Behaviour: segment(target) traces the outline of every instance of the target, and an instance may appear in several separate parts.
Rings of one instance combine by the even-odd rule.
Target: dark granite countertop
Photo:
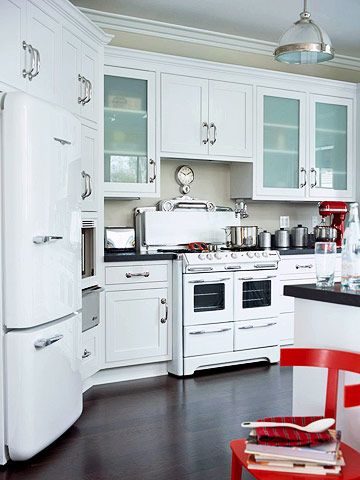
[[[351,306],[360,307],[360,292],[342,290],[340,283],[336,283],[334,287],[326,288],[327,289],[316,287],[316,284],[293,285],[288,285],[284,287],[284,295],[302,299],[305,299],[323,302]]]
[[[150,253],[128,252],[105,252],[104,258],[104,262],[121,262],[144,261],[151,261],[172,260],[176,259],[177,255],[173,253]]]

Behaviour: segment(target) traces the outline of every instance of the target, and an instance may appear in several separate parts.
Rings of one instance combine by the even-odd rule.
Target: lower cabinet
[[[99,325],[86,331],[82,333],[82,355],[81,372],[82,380],[85,380],[94,374],[99,370],[100,366],[100,332]]]
[[[106,362],[125,362],[124,364],[135,364],[155,362],[161,360],[166,360],[171,353],[170,343],[168,339],[169,331],[169,315],[168,288],[150,288],[155,284],[146,284],[146,289],[111,291],[106,293],[106,332],[105,337],[106,347],[105,358]]]

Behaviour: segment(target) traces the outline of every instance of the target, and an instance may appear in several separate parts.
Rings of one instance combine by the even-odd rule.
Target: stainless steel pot
[[[303,226],[299,224],[295,227],[292,228],[291,233],[291,242],[292,246],[298,248],[302,248],[307,247],[308,243],[308,228]]]
[[[275,247],[280,249],[284,248],[289,248],[290,246],[290,235],[289,231],[283,228],[279,228],[281,229],[275,231]]]
[[[318,226],[314,228],[314,233],[315,241],[330,241],[328,242],[336,241],[337,236],[337,232],[338,233],[336,229],[330,226],[322,225]]]
[[[225,229],[226,231],[226,242],[227,246],[234,248],[248,248],[257,246],[258,230],[258,226],[230,226]]]
[[[258,238],[259,243],[259,247],[265,249],[271,249],[271,233],[265,230],[261,232],[260,231]]]

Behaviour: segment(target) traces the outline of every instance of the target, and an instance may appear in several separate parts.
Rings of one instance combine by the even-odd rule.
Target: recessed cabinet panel
[[[106,362],[137,360],[140,364],[142,360],[168,354],[168,308],[167,303],[168,293],[167,289],[154,289],[110,292],[106,292]]]
[[[151,72],[144,72],[128,70],[112,67],[105,76],[104,91],[104,168],[105,196],[136,196],[142,193],[155,193],[158,182],[158,172],[155,155],[155,74]]]
[[[22,75],[22,71],[25,67],[25,52],[22,46],[22,42],[26,40],[25,35],[25,9],[26,3],[22,0],[1,0],[0,28],[0,43],[1,81],[17,88],[24,89],[26,85],[26,81]]]
[[[251,157],[252,153],[252,86],[235,83],[219,81],[209,81],[209,154],[213,155],[239,157]]]
[[[208,115],[208,80],[177,75],[162,74],[161,79],[161,152],[191,154],[202,154],[207,155],[208,151],[209,134]]]

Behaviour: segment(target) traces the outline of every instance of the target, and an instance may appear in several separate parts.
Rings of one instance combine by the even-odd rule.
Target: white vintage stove
[[[262,251],[258,250],[240,251],[227,250],[224,244],[225,236],[224,227],[238,223],[233,212],[181,210],[170,212],[157,211],[151,208],[136,210],[136,226],[137,246],[140,251],[163,251],[177,253],[177,258],[173,262],[173,360],[169,363],[168,372],[180,376],[191,375],[197,370],[257,361],[266,361],[274,363],[279,361],[279,345],[278,308],[275,302],[279,295],[279,286],[277,269],[280,258],[278,251]],[[218,250],[214,252],[191,252],[186,248],[189,243],[195,241],[218,244]]]

